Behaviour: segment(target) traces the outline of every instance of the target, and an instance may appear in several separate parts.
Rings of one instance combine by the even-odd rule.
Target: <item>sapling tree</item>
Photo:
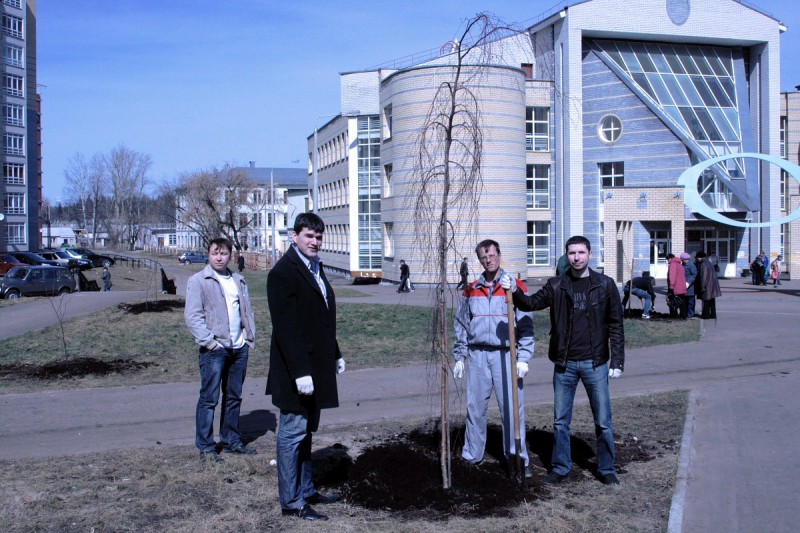
[[[413,228],[419,255],[435,286],[430,325],[431,359],[440,365],[441,419],[440,463],[444,489],[450,488],[451,480],[447,385],[449,372],[447,320],[448,271],[453,259],[462,256],[453,236],[477,236],[476,223],[482,187],[481,167],[483,146],[480,107],[477,94],[493,57],[493,47],[502,46],[502,38],[517,32],[486,13],[480,13],[468,21],[459,38],[449,43],[450,53],[440,58],[447,63],[436,69],[438,82],[422,128],[418,135],[412,176]]]

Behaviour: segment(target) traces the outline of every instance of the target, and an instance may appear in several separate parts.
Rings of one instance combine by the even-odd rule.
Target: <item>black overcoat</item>
[[[272,394],[272,403],[281,410],[299,413],[307,413],[312,410],[338,407],[338,392],[336,378],[336,360],[341,357],[336,338],[336,309],[334,292],[320,266],[320,275],[327,289],[328,305],[313,275],[303,261],[294,247],[290,248],[270,272],[267,279],[268,302],[273,326],[266,394]],[[313,395],[300,395],[297,390],[295,379],[309,374],[313,379],[314,391]]]

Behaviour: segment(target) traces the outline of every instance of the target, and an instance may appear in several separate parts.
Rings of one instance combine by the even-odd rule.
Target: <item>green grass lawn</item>
[[[197,380],[196,347],[184,323],[182,307],[162,312],[133,314],[118,308],[112,308],[63,323],[68,358],[92,357],[102,360],[129,359],[153,365],[136,372],[95,377],[79,378],[59,382],[57,386],[69,387],[125,385]],[[337,316],[339,345],[350,369],[399,366],[426,361],[430,358],[429,324],[431,311],[426,307],[349,303],[339,303]],[[65,359],[60,326],[54,326],[39,331],[0,341],[0,366],[12,364],[39,365]],[[632,348],[699,340],[699,321],[654,321],[626,320],[626,347]],[[271,333],[271,326],[266,295],[265,273],[247,273],[258,330],[256,348],[250,354],[248,376],[266,376]],[[535,357],[546,357],[549,334],[549,314],[545,311],[534,313],[536,346]],[[17,379],[13,373],[0,372],[0,391],[34,390],[52,386],[52,383]],[[360,293],[356,289],[337,288],[337,294],[352,296]],[[452,312],[448,328],[448,342],[452,347]],[[159,296],[164,300],[182,302],[182,298],[175,296]]]

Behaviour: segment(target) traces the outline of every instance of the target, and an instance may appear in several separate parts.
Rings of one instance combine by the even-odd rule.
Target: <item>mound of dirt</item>
[[[157,364],[150,362],[139,362],[128,359],[118,359],[107,361],[89,357],[83,357],[52,362],[41,365],[18,364],[6,365],[0,365],[0,377],[9,377],[45,380],[79,377],[91,375],[105,375],[113,373],[120,373],[147,368]]]
[[[400,519],[438,521],[454,516],[478,518],[483,517],[508,517],[519,504],[549,497],[549,488],[540,482],[549,466],[553,443],[553,432],[534,428],[527,432],[530,460],[535,472],[524,488],[508,476],[502,449],[502,431],[498,424],[490,424],[488,429],[486,455],[479,465],[468,464],[459,456],[463,443],[464,425],[452,428],[450,441],[453,449],[451,465],[451,489],[443,490],[439,451],[440,433],[433,423],[384,440],[367,448],[354,460],[348,456],[346,448],[340,443],[314,454],[314,470],[319,474],[318,485],[328,486],[342,493],[350,504],[368,509],[393,512]],[[634,462],[649,462],[661,451],[674,448],[675,442],[647,442],[631,437],[617,436],[617,465],[620,473],[625,473],[625,465]],[[597,467],[593,450],[595,437],[592,433],[573,433],[571,440],[574,465],[572,478],[578,480],[595,475]]]
[[[153,301],[148,301],[131,304],[129,303],[119,303],[118,308],[128,313],[136,315],[149,312],[171,312],[175,309],[183,309],[186,303],[182,300],[155,300]]]

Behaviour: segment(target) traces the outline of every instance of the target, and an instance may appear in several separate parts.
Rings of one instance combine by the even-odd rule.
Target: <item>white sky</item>
[[[64,196],[63,175],[67,160],[78,151],[89,157],[123,143],[129,148],[153,156],[152,178],[156,181],[203,168],[256,161],[256,166],[305,166],[307,136],[339,110],[339,73],[369,68],[419,52],[436,49],[456,35],[462,22],[480,11],[489,11],[507,23],[530,23],[557,4],[556,0],[373,0],[367,3],[313,0],[37,0],[38,80],[42,97],[44,195],[54,201]],[[800,84],[800,11],[796,0],[749,0],[750,4],[765,10],[790,28],[782,37],[782,91]]]

